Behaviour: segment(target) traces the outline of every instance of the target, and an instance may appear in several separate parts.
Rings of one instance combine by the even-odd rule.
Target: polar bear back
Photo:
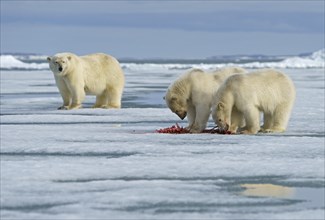
[[[232,75],[247,72],[243,69],[238,67],[225,67],[227,68],[220,69],[213,72],[206,72],[200,69],[193,69],[183,74],[173,83],[169,86],[165,96],[168,107],[173,96],[181,99],[191,99],[194,105],[198,103],[206,102],[207,105],[210,106],[214,95],[217,91],[219,87],[223,82],[226,78]]]
[[[216,93],[219,87],[227,77],[231,76],[235,74],[240,74],[245,72],[247,71],[243,69],[238,67],[226,67],[226,68],[215,70],[217,71],[211,72],[205,72],[199,69],[194,69],[183,76],[189,80],[188,84],[192,86],[191,91],[192,91],[191,96],[193,100],[197,100],[198,102],[202,102],[202,99],[206,99],[204,100],[210,99],[212,100],[213,95]]]
[[[92,88],[87,89],[91,91],[96,90],[102,90],[102,88],[98,88],[100,85],[105,88],[107,87],[124,87],[124,75],[122,70],[117,60],[113,57],[109,55],[100,53],[95,53],[97,54],[92,54],[79,57],[82,62],[80,62],[84,79],[87,86]],[[101,76],[105,72],[106,77]],[[102,83],[104,79],[105,83]]]
[[[222,101],[223,100],[228,99],[233,100],[235,106],[239,109],[247,104],[254,105],[260,109],[267,112],[271,112],[281,103],[287,102],[290,103],[294,102],[296,93],[294,85],[291,79],[286,75],[278,71],[271,69],[261,70],[257,71],[247,74],[243,74],[230,76],[223,84],[218,91],[217,94],[218,99]]]

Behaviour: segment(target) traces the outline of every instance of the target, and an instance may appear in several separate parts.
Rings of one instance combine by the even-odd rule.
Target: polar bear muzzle
[[[62,65],[59,61],[55,61],[55,63],[57,66],[58,71],[61,72],[63,71],[63,69]]]
[[[185,117],[186,117],[187,113],[186,111],[176,111],[175,114],[177,114],[182,121]]]

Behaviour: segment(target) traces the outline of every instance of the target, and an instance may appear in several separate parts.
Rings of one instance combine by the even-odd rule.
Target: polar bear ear
[[[217,106],[218,110],[220,110],[224,108],[224,104],[221,102],[219,102]]]
[[[70,61],[71,60],[71,56],[69,56],[66,58]]]
[[[47,57],[47,61],[50,62],[52,58],[51,57]]]

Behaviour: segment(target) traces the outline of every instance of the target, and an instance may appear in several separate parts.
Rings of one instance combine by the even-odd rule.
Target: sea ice
[[[167,70],[153,73],[126,70],[126,86],[123,101],[124,108],[118,110],[112,109],[90,109],[94,97],[87,97],[84,109],[65,111],[55,110],[62,102],[50,71],[1,71],[1,146],[0,215],[1,219],[324,219],[324,69],[282,69],[291,76],[297,88],[297,98],[287,132],[279,134],[238,135],[199,134],[184,134],[180,135],[160,134],[154,131],[159,128],[169,127],[177,122],[181,125],[186,125],[178,117],[167,109],[162,98],[167,87],[183,70]],[[285,196],[278,196],[274,190],[281,190]],[[210,119],[209,127],[215,126]]]

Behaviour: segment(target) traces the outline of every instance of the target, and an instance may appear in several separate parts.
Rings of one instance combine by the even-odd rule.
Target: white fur
[[[182,119],[187,115],[188,123],[189,123],[188,128],[193,133],[197,133],[203,131],[205,128],[211,112],[211,107],[213,96],[217,89],[228,76],[238,73],[242,73],[246,71],[241,68],[233,67],[229,67],[211,73],[207,73],[199,69],[194,69],[182,75],[173,83],[169,87],[166,93],[165,98],[167,106]]]
[[[243,117],[245,120],[246,126],[241,133],[254,134],[260,130],[263,132],[285,132],[295,99],[296,94],[294,85],[291,79],[286,75],[278,71],[270,69],[262,70],[247,74],[231,76],[222,84],[217,92],[212,109],[212,115],[216,124],[222,129],[225,129],[230,126],[229,131],[236,132]],[[260,128],[260,112],[264,113],[264,125]]]
[[[92,95],[96,95],[96,102],[94,108],[121,108],[121,100],[124,87],[124,75],[118,61],[112,56],[100,53],[83,56],[78,56],[71,53],[60,53],[48,58],[48,61],[55,78],[56,84],[63,99],[63,105],[58,109],[71,109],[80,108],[86,94]]]

